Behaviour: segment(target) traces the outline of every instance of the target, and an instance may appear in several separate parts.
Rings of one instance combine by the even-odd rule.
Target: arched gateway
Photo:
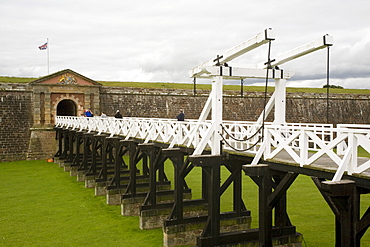
[[[56,116],[79,116],[83,114],[85,108],[90,108],[94,114],[100,114],[100,92],[101,84],[69,69],[66,69],[38,79],[29,83],[33,91],[33,126],[31,129],[31,137],[28,150],[28,159],[36,159],[41,157],[45,157],[45,154],[52,156],[56,153],[55,134],[53,128]]]
[[[77,116],[76,105],[76,104],[73,100],[65,99],[61,101],[60,101],[57,106],[57,116]]]

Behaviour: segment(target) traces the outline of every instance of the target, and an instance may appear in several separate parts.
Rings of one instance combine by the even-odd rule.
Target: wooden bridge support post
[[[233,185],[233,208],[234,212],[236,212],[238,217],[242,216],[242,211],[247,209],[246,208],[242,199],[242,181],[241,166],[237,166],[239,167],[231,167],[234,169],[231,171],[233,176],[235,174]]]
[[[81,158],[83,154],[81,154],[81,146],[83,143],[83,136],[84,132],[82,131],[76,131],[75,134],[75,142],[74,149],[75,147],[74,156],[71,167],[71,171],[70,175],[72,176],[76,176],[77,175],[77,171],[79,167],[82,160],[81,159]]]
[[[193,163],[194,166],[200,166],[206,173],[210,178],[209,183],[205,185],[209,188],[207,189],[209,194],[208,199],[208,214],[207,221],[201,236],[197,240],[197,245],[202,246],[201,238],[211,237],[211,246],[217,245],[219,241],[220,231],[220,169],[222,162],[222,155],[198,155],[196,156],[189,156],[189,160]]]
[[[243,168],[245,172],[259,187],[259,242],[260,246],[273,247],[273,237],[277,237],[287,235],[296,234],[294,225],[292,226],[286,210],[286,191],[294,181],[298,175],[298,173],[277,171],[273,170],[272,171],[268,165],[259,164],[261,165],[248,165]],[[273,228],[273,209],[275,209],[275,225]]]
[[[69,141],[69,130],[64,128],[61,130],[61,134],[60,136],[61,138],[59,142],[63,142],[62,143],[61,151],[59,159],[63,160],[67,159],[68,153],[69,147],[68,149]]]
[[[123,189],[128,188],[122,185],[123,178],[120,177],[123,175],[123,168],[127,167],[122,157],[129,149],[126,149],[121,141],[121,138],[117,136],[109,137],[106,140],[109,144],[112,149],[113,161],[114,159],[113,167],[108,172],[109,176],[107,182],[106,203],[110,205],[120,205],[122,201],[122,194],[124,194]]]
[[[206,170],[207,169],[203,169],[201,170],[202,178],[202,184],[201,182],[202,188],[202,199],[205,199],[203,200],[208,201],[209,195],[209,186],[207,186],[210,182],[210,178]]]
[[[56,134],[55,138],[58,142],[58,149],[55,155],[54,156],[54,157],[58,157],[58,158],[62,155],[63,147],[63,129],[61,128],[54,127],[55,132],[56,130]]]
[[[335,215],[336,223],[336,245],[334,246],[341,247],[348,246],[359,247],[361,238],[363,233],[359,232],[357,228],[360,221],[360,193],[356,186],[354,181],[348,180],[342,180],[337,182],[327,181],[313,177],[313,180]],[[368,220],[366,224],[370,224]]]
[[[238,217],[245,216],[247,212],[250,213],[246,208],[242,198],[242,168],[244,164],[250,163],[252,159],[245,159],[243,156],[243,159],[236,158],[235,156],[228,154],[227,157],[223,159],[223,164],[230,173],[230,175],[222,185],[221,188],[221,196],[225,192],[227,188],[231,185],[233,186],[233,210]]]
[[[259,241],[261,246],[268,247],[272,247],[272,206],[268,202],[269,196],[272,192],[272,184],[271,177],[268,166],[262,166],[258,172],[260,172],[257,184],[258,184],[259,188]],[[254,177],[255,178],[251,178],[256,182],[258,178]]]
[[[69,130],[67,129],[63,129],[63,151],[60,158],[66,160],[68,156],[69,146],[69,137],[70,139]]]
[[[92,133],[84,133],[83,136],[84,149],[83,153],[83,157],[81,167],[80,165],[79,170],[85,172],[85,174],[88,170],[88,166],[89,162],[92,162],[92,150],[93,138],[94,134]]]
[[[92,141],[92,162],[90,167],[89,172],[91,175],[96,176],[98,175],[97,165],[102,163],[103,149],[102,151],[104,139],[107,137],[104,135],[94,135]]]
[[[106,196],[107,192],[107,187],[109,182],[108,179],[108,168],[110,164],[110,168],[114,162],[114,158],[115,158],[113,153],[114,147],[111,141],[107,139],[110,138],[104,135],[103,135],[98,137],[100,142],[101,142],[101,158],[102,156],[100,172],[97,170],[98,175],[96,179],[95,180],[95,195],[100,196]]]
[[[76,132],[76,131],[68,129],[66,132],[66,134],[67,140],[66,138],[67,143],[65,143],[65,149],[66,147],[65,153],[66,151],[66,157],[65,162],[67,163],[71,163],[73,159],[73,149],[74,133],[72,132]]]
[[[88,172],[89,162],[91,163],[92,149],[92,138],[94,134],[92,133],[87,133],[83,132],[82,134],[83,144],[83,151],[81,163],[78,167],[77,170],[77,181],[84,182],[86,179],[86,173]]]
[[[146,144],[139,144],[139,148],[149,157],[149,190],[148,195],[144,203],[145,205],[149,204],[150,205],[156,205],[157,201],[157,170],[158,172],[158,181],[159,183],[164,181],[167,180],[167,179],[164,173],[164,157],[161,151],[161,148],[157,146],[153,143],[148,143]]]
[[[136,196],[137,192],[137,185],[136,187],[137,179],[137,160],[139,152],[138,145],[138,143],[133,141],[134,140],[121,140],[122,145],[128,150],[129,154],[129,163],[130,177],[130,181],[127,187],[125,194],[129,194],[133,199]]]
[[[98,139],[101,144],[101,159],[102,163],[100,171],[97,170],[98,176],[97,181],[102,182],[107,182],[108,180],[108,165],[114,163],[113,147],[112,142],[107,138],[111,138],[104,135],[99,135]]]
[[[142,167],[143,175],[147,177],[149,176],[149,172],[148,157],[145,153],[141,153]]]
[[[74,149],[73,149],[76,138],[76,131],[74,130],[69,130],[68,133],[68,152],[66,160],[67,163],[71,163],[73,162],[74,154]]]
[[[107,140],[110,144],[112,148],[112,152],[114,163],[114,173],[112,179],[112,180],[109,185],[109,186],[113,188],[118,189],[120,188],[121,180],[120,182],[121,169],[123,162],[122,155],[123,155],[122,151],[122,147],[120,141],[121,140],[119,137],[113,136],[115,137],[108,137]]]
[[[104,137],[102,140],[102,165],[101,170],[96,181],[102,182],[106,182],[107,180],[107,171],[108,161],[109,163],[107,156],[108,158],[109,149],[110,149],[108,141],[107,140],[106,141],[107,137]]]
[[[276,228],[277,227],[281,227],[292,226],[292,224],[288,215],[287,210],[287,195],[286,191],[293,182],[298,175],[298,173],[291,173],[287,172],[289,173],[283,173],[280,175],[273,175],[273,178],[276,184],[281,186],[285,186],[285,188],[282,188],[280,192],[279,199],[275,204],[275,215],[274,213],[275,218],[274,219]],[[275,191],[278,192],[276,186]],[[291,181],[286,181],[289,180]]]
[[[101,163],[101,153],[99,153],[100,147],[99,143],[95,134],[92,136],[91,145],[91,153],[92,151],[91,158],[91,164],[87,172],[95,178],[95,176],[97,172],[96,165],[97,167],[98,159]]]
[[[85,145],[89,146],[90,149],[91,147],[91,162],[89,158],[88,157],[88,161],[85,165],[86,170],[87,170],[84,177],[85,181],[85,187],[88,188],[95,188],[95,192],[97,193],[98,192],[97,185],[96,187],[98,177],[102,164],[103,144],[104,140],[107,136],[103,134],[99,135],[98,135],[94,133],[87,133],[85,134],[90,141],[84,140],[86,141]],[[91,142],[90,146],[88,143],[90,143]]]
[[[187,164],[184,163],[184,157],[186,153],[182,152],[179,148],[173,148],[169,149],[163,149],[162,151],[164,155],[170,159],[173,164],[174,168],[174,205],[171,214],[169,218],[179,220],[183,219],[183,196],[185,184],[186,184],[182,172],[185,167],[183,166]]]

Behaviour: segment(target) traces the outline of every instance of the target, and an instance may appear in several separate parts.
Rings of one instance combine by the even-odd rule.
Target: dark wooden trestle
[[[242,176],[241,178],[242,165],[248,163],[249,159],[234,159],[237,157],[230,155],[226,156],[222,155],[201,155],[197,156],[190,156],[188,160],[192,161],[194,166],[201,167],[203,172],[204,188],[203,187],[204,199],[207,200],[209,207],[206,223],[202,233],[197,240],[197,246],[215,246],[224,244],[223,241],[223,235],[230,233],[221,234],[220,227],[220,223],[223,219],[230,218],[239,218],[245,216],[250,216],[250,211],[246,209],[245,205],[242,199]],[[229,186],[233,186],[233,202],[232,200],[233,211],[224,213],[220,213],[220,198]],[[225,182],[221,184],[221,166],[224,166],[230,173]]]
[[[360,202],[361,195],[370,193],[370,181],[368,177],[362,176],[352,176],[345,174],[341,181],[335,182],[331,181],[335,173],[320,168],[312,169],[270,161],[268,164],[269,168],[275,171],[287,171],[298,174],[310,176],[325,200],[335,215],[335,246],[339,247],[352,246],[359,247],[361,238],[370,226],[370,206],[362,216],[360,214]]]
[[[280,236],[297,235],[295,228],[292,224],[287,213],[286,194],[287,190],[294,181],[298,175],[298,173],[277,171],[270,169],[268,165],[259,165],[251,166],[244,166],[245,173],[252,178],[252,180],[259,186],[259,234],[258,238],[261,246],[273,246],[273,231],[277,231],[280,232]],[[275,219],[273,219],[273,211],[275,208]],[[273,225],[273,220],[275,224]]]
[[[370,225],[370,207],[361,217],[360,208],[361,195],[370,193],[370,183],[367,177],[345,175],[340,182],[331,182],[334,173],[323,169],[312,169],[271,161],[256,165],[250,165],[252,158],[238,153],[225,152],[221,155],[204,154],[195,156],[191,155],[192,149],[182,147],[168,148],[168,144],[158,143],[146,143],[135,139],[125,140],[124,137],[79,131],[63,128],[55,128],[58,142],[58,149],[54,159],[64,165],[64,169],[72,174],[77,173],[77,181],[85,181],[85,188],[95,188],[96,195],[106,195],[108,204],[120,204],[128,200],[138,204],[136,214],[141,216],[140,228],[149,229],[142,217],[162,211],[166,212],[165,217],[158,220],[162,225],[153,227],[163,227],[165,236],[167,229],[176,226],[184,226],[201,223],[203,227],[196,240],[196,246],[223,246],[239,244],[243,247],[253,243],[265,247],[279,245],[300,246],[302,237],[290,220],[287,210],[287,191],[299,174],[310,176],[335,215],[336,242],[335,246],[360,246],[360,240]],[[259,189],[259,227],[255,229],[226,228],[222,226],[222,221],[233,219],[240,223],[246,217],[250,217],[250,211],[246,208],[242,196],[242,171],[252,179]],[[191,199],[191,191],[186,180],[193,169],[201,169],[202,176],[201,187],[201,199]],[[220,212],[220,198],[228,188],[233,188],[232,212]],[[173,167],[173,181],[169,181],[165,166],[165,160],[169,160]],[[190,207],[199,207],[204,210],[192,215],[186,210]],[[221,184],[221,172],[228,172],[226,179]],[[164,246],[176,246],[175,242],[166,242]]]
[[[360,219],[360,198],[361,194],[366,194],[370,192],[369,189],[357,187],[355,182],[350,180],[342,180],[338,182],[327,181],[316,177],[312,177],[314,182],[335,215],[336,233],[336,246],[354,246],[356,247],[361,246],[360,240],[370,225],[370,206]]]

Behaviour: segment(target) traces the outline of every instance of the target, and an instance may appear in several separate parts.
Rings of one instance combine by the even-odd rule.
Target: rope
[[[249,137],[247,136],[242,139],[238,139],[233,136],[229,133],[227,131],[223,125],[221,124],[220,124],[222,128],[223,132],[225,132],[227,136],[232,137],[230,138],[236,141],[247,141],[251,139],[257,135],[259,133],[263,126],[261,125],[257,131],[251,136]]]
[[[247,136],[242,139],[238,139],[236,138],[226,131],[225,127],[221,124],[222,129],[226,134],[228,136],[237,141],[247,141],[253,138],[262,130],[262,134],[260,138],[251,146],[245,149],[237,149],[233,147],[230,143],[229,144],[221,132],[220,134],[224,142],[231,148],[236,151],[247,151],[255,147],[259,142],[263,141],[264,137],[265,118],[266,112],[267,99],[268,87],[269,74],[269,70],[272,69],[271,62],[275,61],[270,59],[271,49],[271,40],[269,40],[268,51],[268,55],[267,62],[264,64],[267,65],[265,82],[264,97],[264,106],[262,116],[262,124],[254,134],[248,137],[249,136]]]
[[[226,144],[231,148],[236,151],[238,151],[242,152],[247,151],[253,148],[260,142],[263,137],[262,136],[251,146],[244,149],[238,149],[234,147],[229,143],[227,141],[222,134],[221,137],[225,143]]]

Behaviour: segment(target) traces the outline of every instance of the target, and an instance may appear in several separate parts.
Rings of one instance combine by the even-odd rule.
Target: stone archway
[[[57,108],[56,115],[59,116],[77,116],[77,108],[76,103],[72,100],[68,99],[64,99],[58,103]]]

